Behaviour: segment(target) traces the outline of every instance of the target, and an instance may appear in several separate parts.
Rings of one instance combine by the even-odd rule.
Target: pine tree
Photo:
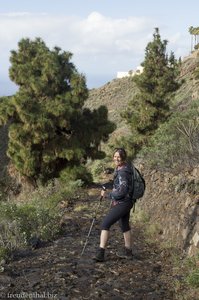
[[[145,52],[145,59],[142,65],[144,68],[142,74],[134,76],[133,79],[139,90],[139,92],[130,102],[126,110],[122,115],[122,116],[130,127],[132,134],[131,138],[128,138],[127,146],[132,154],[132,156],[135,156],[142,146],[147,143],[148,137],[151,136],[158,127],[160,123],[165,121],[169,115],[170,103],[173,93],[179,86],[177,82],[178,69],[178,65],[173,53],[171,53],[169,58],[166,52],[167,40],[162,41],[159,33],[159,29],[157,27],[153,36],[153,41],[148,43]]]
[[[109,135],[114,129],[114,124],[108,121],[108,115],[107,108],[103,106],[93,112],[83,107],[88,95],[85,76],[79,73],[71,61],[72,53],[63,51],[57,46],[51,51],[39,37],[32,41],[29,39],[22,39],[18,44],[18,51],[11,51],[11,58],[10,77],[19,87],[18,92],[5,103],[0,106],[0,122],[3,124],[10,122],[9,129],[9,136],[8,155],[16,168],[20,173],[35,180],[39,178],[45,181],[49,179],[60,175],[60,171],[75,169],[77,171],[74,177],[82,173],[77,169],[82,170],[82,165],[89,158],[95,159],[103,157],[104,153],[99,148],[101,141],[107,141]]]

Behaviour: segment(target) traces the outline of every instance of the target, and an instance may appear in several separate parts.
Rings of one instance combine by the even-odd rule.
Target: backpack
[[[145,181],[143,177],[137,168],[133,165],[132,166],[132,193],[131,191],[132,199],[135,201],[140,198],[143,197],[145,190],[146,186]]]

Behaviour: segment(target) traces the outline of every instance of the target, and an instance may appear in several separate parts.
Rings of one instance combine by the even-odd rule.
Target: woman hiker
[[[98,262],[103,262],[105,257],[105,251],[109,236],[109,231],[112,225],[119,221],[120,228],[123,233],[124,241],[124,249],[120,252],[116,253],[117,256],[121,258],[131,259],[133,258],[132,251],[132,246],[131,229],[129,224],[130,212],[132,208],[134,203],[131,198],[132,176],[131,164],[128,164],[126,160],[127,156],[125,149],[121,148],[116,148],[113,154],[113,160],[115,164],[115,169],[113,187],[112,191],[108,196],[112,201],[111,209],[105,217],[102,222],[101,228],[100,243],[99,248],[95,257],[94,256],[94,260]],[[101,192],[101,196],[105,198],[107,193],[103,190]]]

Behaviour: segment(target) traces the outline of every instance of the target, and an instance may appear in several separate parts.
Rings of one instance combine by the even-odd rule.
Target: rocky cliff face
[[[143,199],[139,201],[138,206],[146,212],[150,219],[150,223],[158,225],[161,240],[175,245],[188,255],[193,255],[197,253],[199,249],[199,166],[191,170],[184,171],[179,174],[174,174],[167,172],[161,172],[157,170],[147,170],[143,164],[137,167],[139,167],[144,175],[146,182],[146,191]]]

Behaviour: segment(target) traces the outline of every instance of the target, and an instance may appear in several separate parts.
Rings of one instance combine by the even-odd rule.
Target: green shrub
[[[133,223],[135,223],[139,222],[144,224],[148,224],[150,221],[150,216],[136,204],[135,205],[135,209],[134,213],[132,210],[131,215],[131,219]]]
[[[4,271],[4,267],[3,264],[4,266],[4,261],[5,261],[9,258],[10,254],[10,251],[4,246],[0,246],[0,273]]]
[[[95,181],[99,179],[104,170],[106,165],[104,161],[102,160],[96,160],[92,162],[89,166],[90,171],[93,177],[94,182]]]
[[[199,257],[199,253],[195,255],[186,259],[185,264],[185,265],[187,269],[189,274],[188,274],[186,278],[186,282],[193,287],[198,288],[199,288]]]
[[[60,224],[60,220],[62,216],[62,212],[58,204],[62,201],[73,196],[77,191],[79,187],[79,182],[68,182],[67,185],[59,180],[55,182],[52,182],[46,187],[41,186],[30,195],[22,195],[18,202],[4,202],[0,203],[0,246],[7,251],[12,252],[13,250],[21,247],[27,245],[32,237],[37,237],[45,241],[51,240],[59,234],[61,229]],[[23,199],[27,196],[26,200]]]
[[[197,288],[199,288],[199,269],[194,271],[187,277],[187,280],[188,284],[189,284],[194,287]]]
[[[77,181],[78,179],[80,184],[80,180],[82,184],[84,183],[88,183],[92,182],[92,176],[88,171],[85,166],[75,166],[71,167],[68,167],[61,171],[60,175],[60,179],[64,182],[73,181]]]
[[[153,167],[166,168],[183,168],[186,166],[191,166],[199,163],[199,120],[198,116],[199,110],[199,99],[191,107],[188,111],[178,112],[174,113],[173,115],[167,123],[162,124],[151,139],[149,145],[142,150],[141,155],[148,159],[149,164]]]
[[[31,203],[24,203],[19,205],[13,204],[7,204],[1,205],[0,210],[1,221],[0,234],[0,244],[11,250],[15,249],[23,245],[27,245],[29,240],[33,236],[39,237],[44,240],[49,240],[55,235],[59,232],[58,221],[58,212],[52,211],[48,208],[39,207]]]

